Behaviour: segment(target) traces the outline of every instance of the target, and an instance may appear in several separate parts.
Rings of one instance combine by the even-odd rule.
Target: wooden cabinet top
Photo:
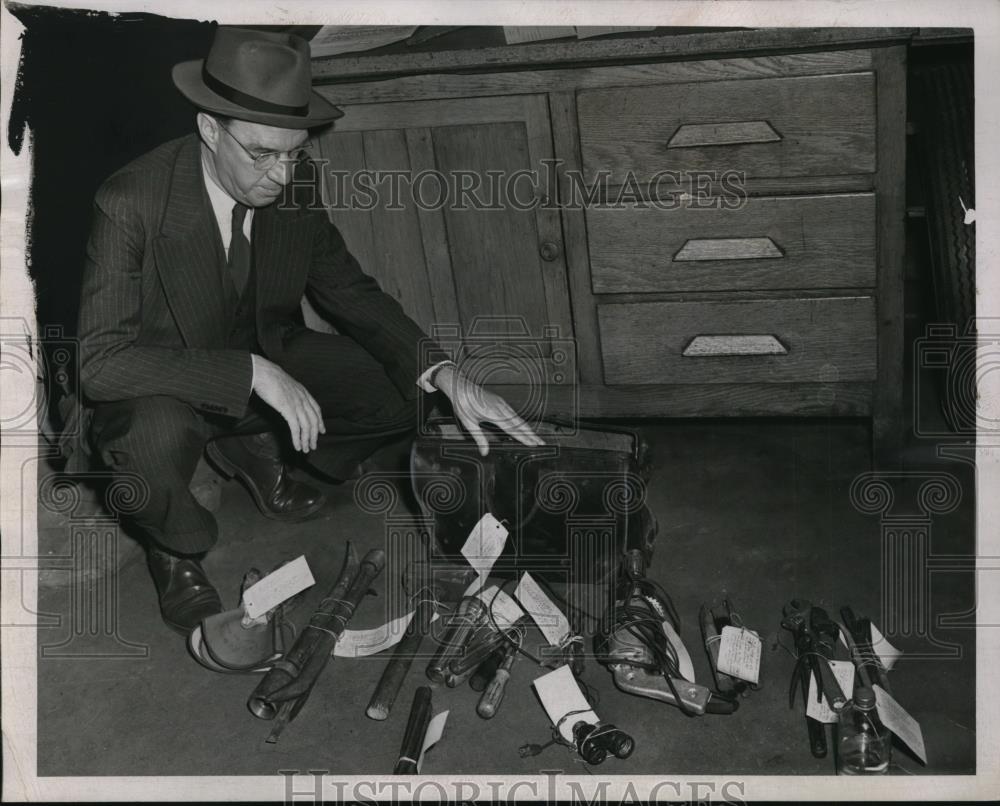
[[[758,29],[723,30],[716,32],[654,34],[566,41],[557,40],[530,44],[410,51],[376,52],[314,59],[312,67],[314,84],[354,82],[371,78],[460,71],[497,71],[540,68],[555,65],[564,66],[625,63],[782,52],[793,50],[843,49],[909,41],[921,31],[916,28],[770,28]]]

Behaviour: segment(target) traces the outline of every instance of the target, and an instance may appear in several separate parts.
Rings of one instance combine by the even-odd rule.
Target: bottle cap
[[[866,687],[858,687],[854,693],[854,702],[857,707],[865,709],[875,708],[876,704],[876,698],[873,689]]]

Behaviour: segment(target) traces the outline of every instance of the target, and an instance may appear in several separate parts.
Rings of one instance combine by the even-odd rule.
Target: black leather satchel
[[[433,524],[431,539],[433,554],[451,560],[462,560],[462,549],[479,520],[489,512],[509,530],[506,545],[492,572],[502,578],[527,572],[548,582],[590,586],[614,582],[625,551],[637,548],[650,560],[657,524],[646,503],[647,446],[635,431],[546,422],[535,428],[547,444],[538,448],[525,446],[498,430],[491,432],[489,455],[481,458],[476,446],[452,419],[430,420],[414,443],[411,455],[412,486],[424,516]]]

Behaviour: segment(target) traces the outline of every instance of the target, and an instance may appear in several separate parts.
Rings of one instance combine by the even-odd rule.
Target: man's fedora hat
[[[181,62],[173,68],[172,76],[175,84],[185,97],[198,107],[208,112],[243,120],[284,128],[309,128],[328,123],[342,116],[343,112],[311,89],[310,46],[304,39],[293,34],[264,32],[228,27],[218,27],[207,59]]]

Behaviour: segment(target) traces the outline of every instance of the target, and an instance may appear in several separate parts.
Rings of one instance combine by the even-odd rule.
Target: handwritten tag
[[[304,555],[300,555],[298,558],[282,566],[244,591],[243,598],[246,615],[251,619],[256,619],[303,590],[316,583]]]
[[[395,646],[403,637],[416,611],[412,611],[378,627],[362,630],[355,630],[345,629],[330,654],[335,657],[365,657],[373,655]],[[438,614],[434,613],[431,618],[432,623],[438,619]]]
[[[759,683],[759,673],[762,647],[762,643],[758,635],[750,630],[727,625],[722,628],[717,666],[720,672],[755,684]]]
[[[565,740],[572,742],[572,730],[577,721],[583,721],[594,725],[600,721],[584,696],[569,666],[564,665],[534,680],[532,684],[550,720],[554,726],[558,725],[560,733]]]
[[[524,616],[524,612],[510,596],[493,585],[477,594],[487,607],[488,611],[495,621],[498,627],[503,630],[509,627]]]
[[[806,714],[820,722],[827,723],[837,723],[839,716],[830,706],[825,692],[821,702],[817,702],[817,685],[815,675],[811,675],[807,703]],[[845,695],[849,696],[853,691],[855,667],[852,661],[846,661],[830,660],[830,665],[836,679]]]
[[[876,697],[876,707],[880,718],[884,725],[913,751],[923,764],[927,763],[926,752],[921,729],[918,722],[902,708],[896,700],[876,683],[873,687]]]
[[[514,595],[534,621],[548,642],[555,647],[559,645],[570,635],[570,626],[566,617],[561,611],[549,598],[528,572],[524,572],[521,578]]]
[[[418,774],[420,772],[425,755],[442,737],[449,713],[449,711],[443,711],[432,718],[429,723],[419,757],[416,765]]]
[[[461,553],[482,578],[488,576],[497,559],[503,551],[509,531],[490,513],[486,513],[474,527],[462,548]]]

